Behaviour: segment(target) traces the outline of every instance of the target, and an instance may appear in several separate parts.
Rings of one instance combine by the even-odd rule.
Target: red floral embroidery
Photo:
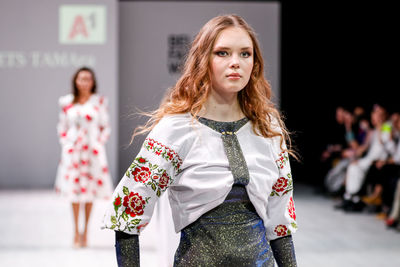
[[[159,181],[159,184],[158,184],[161,189],[163,189],[167,186],[170,179],[170,178],[166,172],[164,172],[161,177]]]
[[[132,217],[134,217],[138,215],[142,215],[144,212],[145,200],[137,193],[130,192],[130,194],[129,195],[124,197],[124,199],[123,206],[126,207],[125,212]]]
[[[138,162],[144,164],[142,163],[146,163],[146,159],[145,159],[141,157],[141,158],[138,159]]]
[[[139,182],[143,182],[143,183],[147,181],[150,177],[151,176],[151,172],[149,168],[147,167],[138,167],[133,170],[135,171],[132,171],[132,175],[134,176],[135,181]]]
[[[284,225],[279,225],[275,227],[274,231],[277,235],[278,236],[283,236],[287,235],[287,230],[288,230],[286,226]]]
[[[295,208],[294,205],[293,199],[291,196],[289,201],[288,208],[289,215],[292,219],[296,220]]]
[[[274,190],[277,192],[281,192],[285,190],[288,184],[288,180],[286,178],[282,177],[280,177],[277,181],[272,188]]]
[[[148,151],[152,151],[154,153],[158,156],[160,156],[166,160],[171,162],[175,170],[179,173],[181,172],[180,167],[182,164],[182,160],[179,156],[174,150],[155,140],[151,138],[146,138],[145,143],[144,141],[144,146]]]
[[[114,206],[119,207],[121,204],[121,197],[117,197],[114,202]]]

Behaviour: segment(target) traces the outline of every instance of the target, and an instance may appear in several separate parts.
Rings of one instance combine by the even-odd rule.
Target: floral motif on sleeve
[[[276,234],[276,235],[280,237],[285,236],[289,234],[290,234],[290,230],[284,225],[279,225],[275,227],[274,231]]]
[[[168,161],[170,161],[174,168],[176,172],[176,175],[180,173],[181,171],[182,160],[176,152],[170,148],[155,140],[151,138],[146,138],[146,139],[143,145],[147,150],[152,152]]]
[[[282,196],[288,193],[293,190],[293,181],[290,173],[289,172],[286,176],[288,177],[282,177],[278,178],[275,184],[273,185],[271,194],[269,195],[272,196]]]
[[[289,215],[293,220],[296,220],[295,206],[294,205],[293,199],[291,196],[288,204],[288,208],[287,206]]]
[[[276,161],[277,164],[280,169],[283,169],[287,164],[289,161],[289,157],[287,152],[285,151],[281,151],[283,152],[279,153],[278,159]]]
[[[153,164],[143,157],[137,157],[128,169],[126,173],[126,177],[133,178],[136,182],[143,183],[147,188],[147,186],[151,187],[153,191],[155,191],[157,196],[160,197],[162,192],[164,192],[168,187],[168,185],[172,183],[172,180],[165,169],[161,168],[156,164]]]
[[[115,216],[111,216],[111,229],[122,231],[126,230],[131,231],[136,228],[136,229],[139,234],[140,230],[147,224],[140,225],[141,219],[139,218],[134,218],[137,216],[143,215],[144,209],[150,198],[151,197],[145,197],[145,198],[137,193],[129,191],[129,189],[124,186],[123,191],[124,196],[122,197],[118,194],[113,203],[115,214]],[[122,208],[122,212],[118,211]]]

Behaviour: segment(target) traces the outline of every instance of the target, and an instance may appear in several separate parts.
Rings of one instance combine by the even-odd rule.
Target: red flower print
[[[74,104],[70,104],[64,107],[63,108],[63,112],[66,113],[67,113],[67,112],[73,105]]]
[[[77,169],[78,167],[79,169],[79,164],[77,163],[73,163],[73,167]]]
[[[279,236],[283,236],[287,235],[287,227],[284,225],[279,225],[275,227],[274,232]]]
[[[169,152],[167,154],[169,158],[170,161],[173,157],[173,153]]]
[[[65,175],[65,179],[68,180],[69,179],[69,175]]]
[[[92,117],[90,115],[86,114],[86,116],[85,116],[88,121],[91,121],[92,119]]]
[[[99,107],[98,106],[94,106],[94,109],[97,111],[99,111]]]
[[[99,126],[99,130],[102,131],[104,130],[104,126]]]
[[[100,179],[98,179],[97,183],[100,187],[101,186],[103,185],[103,181]]]
[[[160,150],[159,150],[155,152],[156,155],[160,155],[162,151]]]
[[[119,207],[121,204],[121,197],[117,197],[114,202],[114,206]]]
[[[99,152],[97,151],[99,150],[93,149],[93,151],[92,151],[94,155],[98,155]]]
[[[292,219],[296,220],[295,208],[294,205],[293,199],[291,196],[289,201],[288,208],[289,215]]]
[[[288,184],[288,180],[286,178],[282,177],[280,177],[277,181],[272,188],[273,190],[277,192],[281,192],[285,190]]]
[[[141,157],[138,159],[138,162],[144,164],[142,163],[146,163],[146,159],[145,159]]]
[[[159,176],[158,175],[154,175],[152,178],[155,180],[159,179]]]
[[[65,138],[67,134],[66,132],[62,132],[61,135],[62,138]]]
[[[86,188],[82,187],[81,190],[82,193],[86,193]]]
[[[77,178],[75,178],[74,182],[77,183],[79,183],[80,180],[78,176]]]
[[[129,195],[124,197],[124,199],[123,206],[126,207],[125,212],[132,217],[134,217],[137,215],[142,215],[144,212],[145,201],[138,193],[130,192],[130,194]]]
[[[71,147],[68,151],[69,154],[73,153],[73,149]]]
[[[148,144],[150,149],[153,149],[154,145],[154,141],[151,139],[149,139]]]
[[[81,160],[81,164],[84,165],[88,165],[89,164],[89,160]]]
[[[165,172],[164,172],[161,177],[159,181],[159,184],[158,184],[161,189],[164,189],[168,184],[170,178],[169,177],[167,173]]]
[[[103,167],[102,171],[105,173],[108,173],[108,168],[107,167]]]
[[[82,148],[83,150],[87,150],[88,149],[88,145],[86,144],[82,146]]]
[[[135,171],[132,171],[132,175],[133,175],[136,182],[143,182],[143,183],[147,181],[151,175],[151,172],[149,168],[147,167],[142,167],[138,168],[138,167],[133,170]]]

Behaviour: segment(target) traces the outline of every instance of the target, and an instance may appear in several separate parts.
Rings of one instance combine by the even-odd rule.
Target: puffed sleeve
[[[140,233],[150,220],[156,203],[161,196],[173,182],[175,178],[181,171],[182,160],[178,154],[179,148],[172,145],[169,142],[173,137],[172,127],[163,118],[152,130],[145,140],[138,154],[134,159],[114,191],[112,201],[105,214],[102,228],[106,228],[127,233],[132,235]]]
[[[68,132],[69,126],[67,118],[67,113],[69,109],[73,106],[72,101],[72,97],[69,95],[65,96],[63,96],[59,98],[58,102],[59,110],[59,118],[57,126],[57,131],[60,144],[63,145],[67,142],[68,138]]]
[[[109,123],[108,104],[108,100],[105,96],[100,96],[99,99],[99,128],[100,132],[99,139],[98,141],[102,144],[106,143],[109,137],[111,132],[111,128]]]
[[[270,219],[267,228],[267,236],[269,240],[274,240],[278,238],[290,235],[297,230],[295,207],[293,197],[293,183],[288,153],[284,142],[282,147],[280,147],[281,136],[272,138],[273,153],[275,156],[275,160],[279,175],[275,183],[272,188],[272,191],[268,199],[268,216]]]

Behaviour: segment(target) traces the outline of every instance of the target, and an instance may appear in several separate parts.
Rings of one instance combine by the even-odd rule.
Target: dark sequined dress
[[[174,266],[177,267],[205,266],[209,267],[214,266],[274,266],[274,259],[272,250],[266,238],[266,230],[262,220],[257,213],[249,198],[245,187],[249,182],[250,177],[244,157],[235,133],[248,122],[247,117],[235,122],[219,122],[203,118],[199,118],[200,122],[216,131],[221,132],[221,137],[224,147],[234,179],[234,183],[230,192],[223,203],[217,207],[204,214],[193,223],[182,229],[180,243],[175,256]]]

